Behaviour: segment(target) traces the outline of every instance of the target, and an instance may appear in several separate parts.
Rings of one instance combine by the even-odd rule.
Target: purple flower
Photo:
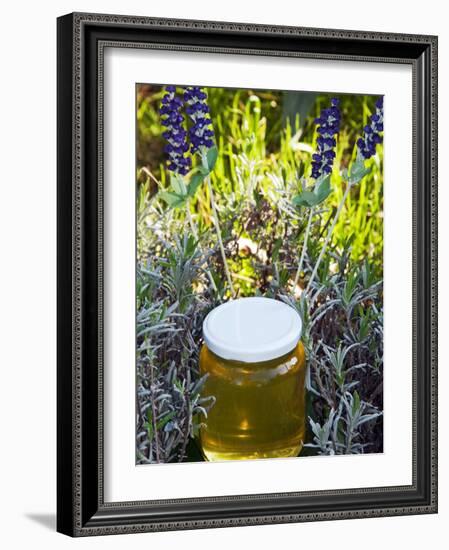
[[[375,153],[377,144],[383,142],[379,132],[383,132],[383,97],[381,97],[375,102],[376,112],[369,118],[369,124],[365,126],[363,136],[357,140],[357,146],[364,159],[370,159]]]
[[[189,170],[191,166],[191,158],[185,156],[189,148],[187,141],[187,132],[184,127],[184,118],[181,112],[183,105],[182,99],[176,95],[176,90],[175,86],[165,86],[165,94],[162,99],[159,112],[162,118],[161,124],[166,127],[166,131],[161,135],[166,139],[167,143],[164,149],[168,156],[168,169],[175,174],[185,175]]]
[[[209,108],[206,102],[207,98],[207,94],[199,87],[187,87],[184,92],[184,100],[186,103],[186,113],[192,121],[192,125],[189,130],[190,146],[192,154],[203,149],[209,149],[214,146],[214,132],[212,126],[212,122],[209,113]]]
[[[339,99],[332,98],[330,107],[322,110],[319,117],[315,119],[315,123],[320,124],[316,131],[320,134],[317,139],[317,150],[312,157],[312,178],[317,179],[324,174],[330,174],[335,156],[335,151],[333,150],[336,145],[336,141],[335,137],[338,133],[340,129],[341,114],[339,107]]]

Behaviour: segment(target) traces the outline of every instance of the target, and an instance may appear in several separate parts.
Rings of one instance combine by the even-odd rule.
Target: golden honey
[[[247,362],[225,359],[214,353],[204,343],[200,355],[200,370],[202,375],[209,374],[202,394],[215,396],[216,402],[209,412],[205,427],[200,429],[200,441],[203,454],[208,461],[289,457],[297,456],[302,448],[305,432],[305,363],[304,348],[300,340],[291,351],[279,357],[265,361]]]

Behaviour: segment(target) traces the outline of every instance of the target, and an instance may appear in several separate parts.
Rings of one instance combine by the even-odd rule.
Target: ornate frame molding
[[[188,529],[428,513],[437,512],[437,38],[432,36],[230,23],[77,13],[58,18],[58,29],[58,531],[75,536],[83,536],[165,530]],[[103,166],[103,53],[106,46],[122,48],[145,48],[277,56],[288,56],[411,64],[413,68],[414,187],[413,224],[414,249],[413,384],[414,402],[413,443],[413,484],[409,487],[392,487],[312,492],[114,503],[103,503],[103,424],[102,420],[103,364],[103,257]],[[82,110],[94,107],[97,117],[92,126],[88,125]],[[278,505],[279,513],[263,513],[261,502]],[[93,412],[97,417],[95,429],[87,427],[84,418]],[[95,300],[96,319],[85,312],[88,301]],[[97,148],[97,154],[87,157],[87,143]],[[418,381],[426,383],[424,394],[418,393]],[[212,516],[206,511],[213,506],[222,508]],[[95,244],[87,245],[84,236],[88,232]],[[426,445],[424,458],[417,455],[421,445]],[[165,517],[160,508],[164,506],[173,508]],[[185,42],[176,43],[180,32]],[[94,338],[90,330],[95,322]],[[327,509],[335,502],[335,511]],[[73,131],[67,136],[68,125]]]

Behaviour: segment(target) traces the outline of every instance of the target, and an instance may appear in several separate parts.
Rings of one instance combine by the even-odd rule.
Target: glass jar
[[[225,303],[209,313],[203,324],[204,343],[200,355],[200,372],[208,375],[202,392],[204,396],[213,395],[216,400],[200,432],[200,443],[205,458],[210,461],[224,460],[287,457],[297,456],[302,448],[305,432],[305,361],[304,348],[300,340],[302,325],[299,314],[291,307],[276,300],[256,297],[240,299]]]

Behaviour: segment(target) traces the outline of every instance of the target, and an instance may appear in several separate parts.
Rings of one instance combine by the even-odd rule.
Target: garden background
[[[317,148],[317,116],[331,104],[331,94],[206,88],[218,155],[210,177],[211,188],[201,183],[185,200],[173,200],[173,181],[167,168],[163,119],[159,113],[165,88],[144,83],[136,89],[137,157],[137,463],[202,460],[194,439],[214,400],[203,394],[197,366],[203,318],[214,306],[234,297],[261,295],[283,300],[299,310],[304,322],[303,338],[308,356],[307,401],[308,428],[307,445],[300,455],[383,452],[382,424],[383,394],[383,313],[382,290],[383,254],[383,146],[378,144],[375,155],[364,163],[371,171],[352,187],[344,201],[348,169],[356,160],[356,143],[375,111],[376,96],[338,95],[341,119],[328,197],[312,210],[296,199],[311,184],[312,160]],[[304,294],[336,213],[337,220],[308,294]],[[220,250],[219,236],[223,241],[226,263]]]

